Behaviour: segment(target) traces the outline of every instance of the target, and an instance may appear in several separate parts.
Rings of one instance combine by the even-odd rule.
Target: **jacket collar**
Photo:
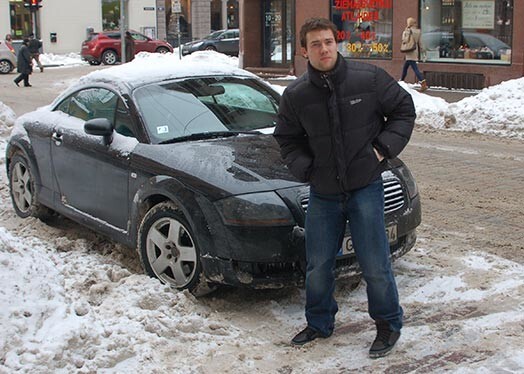
[[[347,63],[340,53],[337,53],[337,61],[334,68],[330,71],[326,72],[320,71],[316,69],[308,62],[307,70],[308,72],[309,81],[316,86],[321,87],[326,87],[326,83],[324,77],[322,76],[327,75],[332,83],[339,84],[345,80],[347,73]]]

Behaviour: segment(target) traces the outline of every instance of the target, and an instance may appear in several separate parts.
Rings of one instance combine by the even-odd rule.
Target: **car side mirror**
[[[104,145],[110,145],[113,139],[113,127],[111,123],[108,119],[104,118],[95,118],[85,122],[84,126],[84,130],[87,134],[97,136],[103,136]]]

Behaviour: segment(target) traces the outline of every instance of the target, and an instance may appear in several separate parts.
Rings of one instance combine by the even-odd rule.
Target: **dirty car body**
[[[218,284],[259,288],[272,288],[302,284],[305,272],[304,225],[309,188],[291,175],[281,160],[278,146],[271,135],[278,109],[279,94],[250,73],[234,68],[231,72],[206,74],[203,67],[201,75],[184,76],[184,72],[159,73],[136,81],[104,76],[85,79],[56,99],[52,105],[21,117],[17,122],[6,151],[11,195],[15,210],[21,217],[36,216],[45,220],[58,213],[130,247],[138,250],[145,272],[179,289],[188,289],[196,293]],[[408,169],[399,159],[393,159],[383,177],[386,193],[385,215],[393,258],[406,253],[415,243],[415,229],[420,222],[420,202],[415,182]],[[337,260],[337,273],[341,276],[358,276],[359,272],[348,231]]]

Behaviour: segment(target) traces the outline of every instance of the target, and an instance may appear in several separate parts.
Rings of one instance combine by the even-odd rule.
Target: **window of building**
[[[13,39],[22,39],[27,36],[33,32],[33,16],[30,10],[24,7],[24,1],[20,0],[11,0],[9,3],[10,19],[11,25],[11,29],[10,33]],[[34,16],[36,17],[36,13]]]
[[[331,0],[332,20],[339,30],[337,35],[339,52],[346,58],[379,59],[392,59],[392,38],[393,0]]]
[[[489,64],[502,64],[509,65],[511,61],[511,55],[513,16],[513,0],[421,0],[421,19],[422,41],[427,61],[436,62],[455,62]]]
[[[103,24],[102,26],[104,31],[109,30],[115,30],[119,28],[120,22],[120,0],[102,0],[102,16]]]

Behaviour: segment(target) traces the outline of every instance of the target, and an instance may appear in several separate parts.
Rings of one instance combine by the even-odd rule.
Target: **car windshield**
[[[141,87],[135,90],[133,95],[149,136],[151,143],[156,144],[169,141],[174,141],[178,138],[191,138],[192,135],[208,133],[220,133],[253,131],[259,129],[275,126],[278,107],[277,97],[267,88],[262,84],[253,79],[230,77],[211,77],[199,78],[195,77],[181,81],[161,82]]]

